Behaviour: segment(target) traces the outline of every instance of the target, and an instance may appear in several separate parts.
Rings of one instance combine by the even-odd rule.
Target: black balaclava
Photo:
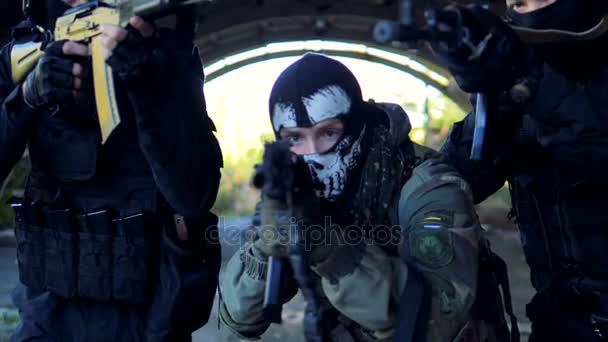
[[[511,8],[507,10],[507,16],[514,25],[537,30],[557,30],[578,33],[584,32],[593,28],[602,20],[606,13],[606,7],[605,0],[557,0],[552,4],[528,13],[518,13]]]
[[[345,127],[343,136],[332,148],[325,152],[301,156],[310,169],[318,196],[330,202],[335,202],[343,193],[347,183],[347,179],[361,163],[364,149],[369,131],[365,108],[360,87],[355,77],[346,66],[335,60],[320,54],[308,53],[282,72],[275,83],[271,92],[269,103],[270,116],[275,134],[278,139],[281,128],[310,127],[321,121],[333,118],[341,119]]]
[[[507,9],[507,20],[515,28],[524,28],[539,32],[546,32],[549,36],[553,32],[559,31],[568,34],[582,34],[586,32],[598,31],[600,25],[607,15],[608,1],[602,0],[557,0],[556,2],[545,7],[528,13],[518,13],[512,9]],[[607,65],[606,61],[608,56],[604,48],[608,42],[608,34],[604,33],[593,39],[570,39],[551,41],[539,43],[533,45],[544,61],[556,70],[572,78],[585,78]]]

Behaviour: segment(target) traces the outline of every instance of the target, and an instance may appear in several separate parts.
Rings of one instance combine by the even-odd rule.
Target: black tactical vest
[[[115,301],[128,304],[143,304],[149,299],[157,283],[160,239],[161,235],[159,221],[166,217],[157,215],[157,189],[149,167],[139,147],[133,112],[125,101],[124,93],[118,92],[119,102],[124,104],[121,113],[122,121],[105,145],[101,145],[100,133],[93,106],[83,106],[42,113],[33,126],[28,145],[32,167],[22,205],[16,209],[15,231],[20,281],[30,288],[48,291],[65,299],[84,298],[99,301]]]
[[[585,82],[568,80],[545,66],[538,93],[528,112],[530,120],[525,120],[524,130],[536,132],[535,144],[517,147],[510,183],[514,209],[519,224],[524,251],[531,269],[533,286],[538,290],[545,288],[556,278],[578,279],[594,288],[608,288],[608,175],[606,171],[608,150],[608,68]]]
[[[122,121],[105,145],[101,145],[100,133],[94,108],[91,103],[81,104],[80,108],[66,108],[53,113],[44,113],[39,121],[34,124],[32,137],[28,145],[32,167],[26,191],[26,195],[30,200],[72,208],[79,211],[88,212],[100,209],[111,209],[124,216],[143,211],[150,212],[155,210],[157,189],[150,170],[139,145],[135,118],[124,92],[117,92],[121,113]]]

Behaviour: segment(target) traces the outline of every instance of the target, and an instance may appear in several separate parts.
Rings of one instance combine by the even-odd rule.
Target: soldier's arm
[[[162,30],[153,44],[152,50],[141,51],[149,46],[148,42],[140,46],[134,36],[121,42],[113,51],[116,59],[108,61],[122,82],[135,116],[139,146],[146,159],[159,191],[173,211],[183,216],[185,227],[164,230],[160,268],[161,282],[155,292],[153,302],[164,310],[149,310],[146,324],[148,339],[166,339],[177,333],[192,332],[207,323],[211,307],[207,304],[212,302],[221,260],[219,246],[213,239],[216,230],[217,218],[209,212],[215,200],[219,186],[221,159],[219,147],[212,130],[212,124],[206,112],[202,89],[203,73],[198,53],[193,47],[192,43],[176,32]],[[123,56],[132,54],[141,58],[140,72],[129,76],[124,67],[129,60]],[[197,314],[192,314],[192,307],[204,308]]]
[[[322,290],[331,304],[344,315],[366,329],[372,339],[383,340],[392,336],[396,322],[396,310],[398,299],[405,286],[407,278],[407,266],[396,257],[389,257],[379,246],[368,245],[346,250],[338,249],[325,261],[313,268],[321,277]]]
[[[266,282],[266,275],[268,266],[267,259],[258,252],[252,243],[245,243],[231,258],[225,268],[220,284],[221,299],[220,304],[220,319],[229,330],[241,338],[253,340],[258,339],[266,331],[270,324],[263,317],[263,304]],[[292,282],[285,282],[283,290],[283,303],[289,301],[297,292],[297,286]]]
[[[502,149],[511,145],[511,142],[505,141],[500,141],[500,138],[496,136],[489,136],[485,142],[485,147],[493,150],[493,155],[486,160],[476,161],[470,159],[471,148],[473,140],[473,135],[475,124],[475,114],[470,112],[464,120],[454,124],[450,133],[442,149],[448,162],[454,166],[462,176],[470,185],[474,198],[475,204],[484,200],[502,187],[507,179],[507,163],[498,160],[503,157],[506,151]]]
[[[10,66],[10,46],[5,46],[0,53],[0,186],[8,175],[12,168],[20,159],[24,152],[31,127],[34,120],[34,112],[24,103],[20,85],[15,85],[12,81]]]
[[[175,211],[184,216],[196,218],[200,214],[209,210],[213,204],[218,190],[222,158],[219,146],[213,132],[215,128],[207,114],[203,91],[204,76],[199,54],[192,44],[174,31],[165,30],[159,32],[157,56],[154,60],[156,64],[148,72],[142,81],[128,87],[128,94],[135,111],[140,146],[146,158],[161,192]]]
[[[428,283],[433,289],[431,308],[430,340],[445,340],[446,336],[453,338],[470,318],[470,312],[476,293],[479,247],[482,231],[474,210],[471,193],[468,185],[453,168],[439,159],[431,159],[424,162],[414,169],[413,173],[402,189],[399,207],[399,221],[402,228],[402,241],[400,253],[404,261],[422,271]]]

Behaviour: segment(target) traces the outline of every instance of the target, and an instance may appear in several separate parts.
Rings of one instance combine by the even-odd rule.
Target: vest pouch
[[[92,299],[100,301],[109,301],[112,297],[112,271],[111,267],[112,259],[112,247],[110,217],[106,210],[77,216],[79,228],[78,237],[79,248],[78,267],[78,294],[80,297]]]
[[[72,298],[76,296],[77,291],[76,235],[74,232],[75,225],[72,219],[72,212],[68,209],[61,210],[46,210],[45,214],[47,226],[43,231],[45,242],[45,286],[47,290],[55,294],[64,298]]]
[[[44,253],[44,238],[42,232],[42,223],[37,208],[22,203],[12,204],[15,215],[14,225],[17,248],[17,257],[20,282],[27,286],[40,291],[44,290],[44,268],[45,264]]]
[[[98,150],[100,138],[97,126],[84,127],[72,122],[58,114],[45,118],[29,146],[32,157],[39,165],[43,169],[60,181],[72,181],[87,180],[93,177],[96,171]]]
[[[123,218],[113,220],[113,225],[115,229],[115,233],[113,237],[113,259],[112,263],[113,271],[113,298],[117,301],[133,304],[141,304],[145,302],[149,290],[150,276],[151,271],[150,252],[154,240],[146,239],[146,228],[151,229],[146,224],[144,214],[138,214]]]

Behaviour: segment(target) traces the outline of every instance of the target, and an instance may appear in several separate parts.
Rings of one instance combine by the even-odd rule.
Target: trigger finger
[[[80,56],[85,57],[89,56],[89,50],[87,45],[81,44],[74,41],[67,41],[62,47],[62,51],[65,55]]]

